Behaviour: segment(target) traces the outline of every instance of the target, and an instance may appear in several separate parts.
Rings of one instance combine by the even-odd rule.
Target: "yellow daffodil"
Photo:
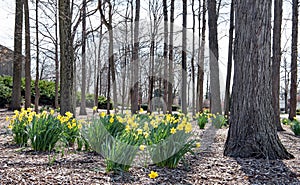
[[[6,116],[6,121],[9,121],[10,120],[9,116]]]
[[[54,109],[51,109],[50,111],[50,115],[53,115],[55,113]]]
[[[196,148],[200,148],[201,145],[198,141],[196,144]]]
[[[129,125],[126,125],[125,127],[125,131],[128,132],[130,132],[131,129]]]
[[[142,135],[143,134],[143,130],[141,129],[137,129],[138,135]]]
[[[9,124],[8,127],[8,129],[12,129],[13,128],[11,124]]]
[[[158,177],[158,173],[153,171],[151,171],[150,174],[147,175],[152,179],[156,179],[154,178]]]
[[[78,129],[81,129],[82,128],[82,124],[78,124]]]
[[[97,106],[95,106],[91,109],[94,111],[97,111]]]
[[[185,126],[185,133],[188,133],[192,131],[192,127],[191,123],[187,123]]]
[[[106,113],[105,112],[101,112],[100,115],[100,117],[104,118],[106,115]]]
[[[143,132],[144,137],[147,139],[149,137],[149,133],[147,132]]]
[[[175,134],[176,132],[176,130],[173,126],[170,131],[171,134]]]
[[[142,113],[144,112],[143,108],[140,108],[139,112]]]
[[[73,117],[73,114],[72,113],[68,111],[68,112],[65,113],[65,115],[69,118]]]
[[[141,151],[144,151],[146,147],[145,145],[140,145],[139,148]]]
[[[114,122],[114,118],[112,117],[110,117],[109,122],[112,123]]]
[[[183,125],[182,123],[178,125],[177,128],[179,130],[183,130],[184,128],[184,123]]]

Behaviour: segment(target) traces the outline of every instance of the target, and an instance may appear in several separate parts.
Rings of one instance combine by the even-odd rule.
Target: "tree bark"
[[[186,42],[187,36],[187,0],[183,0],[183,22],[182,41],[182,75],[181,90],[182,96],[181,100],[182,106],[181,104],[182,110],[183,114],[187,114],[187,66],[186,62],[187,58],[186,52],[187,48],[187,40]]]
[[[132,75],[131,93],[131,110],[132,114],[134,114],[138,113],[139,107],[139,103],[138,105],[139,99],[139,83],[138,79],[139,75],[139,29],[140,9],[140,0],[136,0],[136,6],[134,30],[134,43],[132,57]]]
[[[73,45],[73,41],[71,35],[71,20],[72,20],[70,8],[70,0],[59,0],[59,22],[60,44],[60,61],[61,65],[60,72],[60,97],[61,95],[60,102],[60,113],[63,115],[69,111],[75,115],[74,96],[74,62]]]
[[[272,81],[271,60],[271,1],[259,0],[255,1],[251,0],[240,0],[236,2],[235,33],[234,59],[235,63],[234,68],[234,77],[232,95],[232,102],[229,122],[230,126],[224,152],[226,156],[246,158],[263,158],[272,160],[275,159],[289,159],[294,157],[286,151],[279,138],[276,131],[276,127],[273,122],[274,114],[272,103]]]
[[[21,84],[22,64],[22,37],[23,17],[23,5],[24,1],[22,0],[16,0],[15,19],[14,43],[14,51],[13,72],[13,79],[12,98],[11,109],[14,110],[20,110],[21,106]]]
[[[202,28],[200,32],[200,26],[199,27],[199,52],[198,56],[199,62],[198,68],[197,85],[197,101],[196,108],[197,112],[202,112],[203,104],[203,93],[204,75],[204,60],[205,44],[205,40],[206,22],[206,0],[203,0],[203,4],[202,5],[203,9],[202,18]],[[199,13],[198,18],[199,26],[200,24],[201,19],[200,16],[200,1],[202,0],[199,0]]]
[[[218,113],[222,113],[220,96],[220,92],[219,71],[219,66],[218,62],[219,58],[218,44],[218,40],[217,35],[218,35],[217,28],[217,21],[216,4],[216,0],[209,0],[207,4],[208,4],[208,16],[209,36],[209,45],[210,53],[209,51],[210,71],[210,81],[211,105],[210,110],[211,108],[211,113],[215,114]]]
[[[168,9],[167,0],[163,0],[163,7],[164,25],[164,49],[163,54],[164,62],[163,66],[164,66],[163,86],[164,92],[163,90],[164,94],[163,95],[164,103],[167,104],[168,86]],[[163,112],[166,113],[167,109],[167,107],[165,106],[163,106]]]
[[[81,9],[82,16],[81,14],[82,20],[82,54],[81,52],[82,58],[82,76],[81,93],[81,102],[79,115],[87,115],[86,108],[86,0],[83,0],[82,3],[82,11]]]
[[[24,6],[25,24],[25,108],[29,108],[31,105],[31,63],[30,44],[30,20],[29,13],[28,0],[25,0],[24,2]]]
[[[277,131],[282,131],[284,130],[281,125],[280,114],[279,95],[280,97],[280,73],[281,53],[281,34],[282,14],[282,0],[275,0],[274,3],[274,16],[273,37],[273,45],[272,50],[273,48],[272,67],[272,86],[273,100],[272,105],[273,103],[274,117],[274,123],[277,127]]]
[[[195,68],[194,64],[195,54],[195,15],[196,17],[195,13],[194,4],[194,0],[192,0],[192,14],[193,18],[192,20],[193,24],[192,29],[193,36],[192,41],[192,52],[191,65],[191,69],[192,85],[192,105],[191,110],[192,108],[192,114],[195,115]]]
[[[169,69],[168,67],[169,73],[168,94],[167,109],[170,114],[172,113],[173,95],[173,87],[174,79],[173,75],[174,71],[173,66],[173,42],[174,18],[174,8],[175,0],[171,0],[170,15],[170,26],[169,43]]]
[[[298,53],[297,49],[298,37],[298,4],[299,4],[298,0],[293,0],[293,6],[292,15],[293,13],[292,20],[292,44],[291,48],[292,52],[291,57],[291,75],[290,94],[290,104],[289,119],[292,120],[296,117],[297,99],[297,61]]]
[[[230,15],[230,21],[229,38],[228,56],[227,72],[226,83],[225,91],[224,108],[224,115],[229,116],[230,100],[230,88],[231,80],[232,62],[233,39],[234,23],[234,8],[235,0],[231,0]]]
[[[36,68],[35,85],[35,112],[38,113],[39,111],[38,107],[39,105],[40,92],[39,87],[39,21],[38,16],[39,4],[39,0],[37,0],[36,3],[36,23],[35,21],[36,27]]]

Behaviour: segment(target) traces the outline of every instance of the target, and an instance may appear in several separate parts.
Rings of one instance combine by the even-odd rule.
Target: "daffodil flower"
[[[158,173],[153,171],[151,171],[150,174],[147,175],[152,179],[156,179],[154,178],[158,177]]]

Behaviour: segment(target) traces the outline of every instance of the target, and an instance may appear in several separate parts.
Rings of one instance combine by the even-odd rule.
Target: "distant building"
[[[5,76],[3,75],[9,76],[13,76],[13,63],[14,51],[2,45],[0,45],[0,76]],[[23,78],[25,76],[24,67],[24,56],[23,59],[22,70],[22,74]]]

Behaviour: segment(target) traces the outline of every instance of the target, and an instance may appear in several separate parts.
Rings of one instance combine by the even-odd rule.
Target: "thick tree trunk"
[[[280,89],[280,73],[281,53],[281,33],[282,13],[282,0],[275,0],[274,3],[274,17],[273,40],[273,44],[272,71],[272,86],[273,100],[272,105],[273,103],[274,117],[274,123],[276,126],[278,131],[283,131],[283,129],[281,125],[280,116],[280,107],[279,103]]]
[[[292,26],[292,43],[291,50],[292,48],[291,61],[291,75],[290,94],[290,106],[289,119],[292,120],[296,117],[297,99],[297,61],[298,53],[297,49],[298,37],[298,7],[299,1],[297,0],[293,0],[293,7]]]
[[[224,115],[229,116],[230,100],[230,86],[231,80],[232,62],[233,44],[233,40],[234,22],[234,6],[235,0],[231,0],[230,15],[230,21],[229,38],[228,56],[227,72],[226,83],[225,91],[224,108]]]
[[[70,4],[70,0],[59,0],[59,22],[60,44],[60,61],[61,65],[60,72],[60,97],[61,95],[60,102],[60,113],[63,115],[69,111],[75,115],[74,96],[74,61],[73,46],[73,42],[71,36],[71,17]]]
[[[38,113],[39,111],[38,107],[39,105],[40,92],[39,87],[39,55],[39,23],[38,14],[39,4],[39,0],[37,0],[36,3],[36,23],[35,21],[36,27],[36,68],[35,85],[35,112]]]
[[[199,62],[198,68],[197,83],[197,101],[196,108],[197,112],[202,112],[203,104],[203,93],[204,75],[204,60],[205,44],[205,40],[206,22],[206,0],[203,0],[203,4],[202,5],[203,9],[202,18],[202,28],[200,31],[200,25],[199,28],[199,52],[198,56]],[[202,0],[199,0],[199,13],[198,18],[199,26],[201,21],[200,14],[200,1]]]
[[[186,52],[187,46],[187,40],[186,42],[187,36],[187,0],[183,0],[183,22],[182,41],[182,73],[181,92],[181,96],[182,96],[181,100],[182,106],[181,104],[182,110],[183,114],[187,114],[187,62],[186,64],[187,56]]]
[[[23,5],[24,1],[22,0],[16,0],[15,19],[14,43],[14,50],[13,71],[13,79],[12,98],[11,109],[14,110],[19,110],[21,107],[21,84],[22,64],[22,40],[23,10]]]
[[[139,80],[138,82],[139,74],[139,29],[140,9],[140,0],[136,0],[136,8],[134,26],[134,43],[132,57],[132,75],[131,93],[131,110],[132,114],[134,114],[138,113],[139,107],[139,103],[138,105],[139,99]]]
[[[217,21],[216,4],[216,0],[209,0],[207,4],[208,4],[208,16],[209,36],[209,45],[210,53],[209,51],[210,67],[210,80],[211,106],[210,108],[212,113],[216,114],[217,113],[222,113],[221,105],[220,92],[219,71],[219,66],[218,62],[219,58],[218,44],[218,40],[217,35],[218,35],[217,28]]]
[[[272,87],[271,54],[271,1],[259,0],[255,1],[251,0],[240,0],[235,4],[237,5],[235,23],[235,46],[234,59],[235,63],[234,70],[234,76],[232,96],[232,102],[229,121],[230,125],[224,153],[226,156],[247,158],[252,157],[256,158],[277,159],[289,159],[294,156],[288,153],[280,141],[276,131],[276,127],[273,122],[274,114],[272,103]]]
[[[81,95],[81,99],[80,110],[79,115],[87,115],[86,108],[86,0],[83,0],[82,3],[82,40],[82,54],[81,52],[82,58],[82,74]]]
[[[25,108],[29,108],[31,105],[31,63],[30,44],[30,20],[29,13],[28,0],[25,0],[24,2],[24,6],[25,24],[25,64]]]
[[[169,113],[172,113],[173,95],[173,87],[174,79],[173,75],[174,71],[173,66],[173,39],[174,21],[174,8],[175,0],[171,0],[170,17],[170,26],[169,43],[169,69],[168,67],[169,73],[169,77],[168,82],[169,80],[168,87],[168,94],[167,109]]]

